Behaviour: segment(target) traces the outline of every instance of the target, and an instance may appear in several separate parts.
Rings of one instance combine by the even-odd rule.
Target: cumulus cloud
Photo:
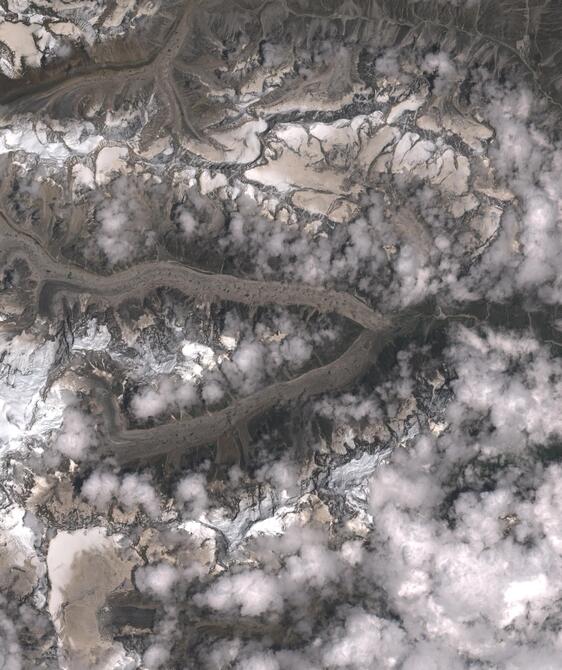
[[[254,654],[245,660],[242,666],[248,670],[279,670],[280,666],[273,653],[269,653],[260,653]]]
[[[362,567],[388,591],[389,604],[401,619],[410,646],[421,632],[429,641],[407,652],[403,667],[414,668],[423,659],[424,667],[466,667],[470,659],[503,667],[520,667],[518,658],[530,652],[536,643],[544,645],[544,657],[548,660],[553,640],[544,625],[560,595],[557,577],[562,566],[556,551],[560,527],[556,519],[557,500],[552,483],[557,475],[557,464],[537,471],[532,449],[562,431],[555,407],[559,405],[560,371],[550,352],[531,337],[487,330],[482,334],[458,327],[448,353],[456,367],[455,396],[448,408],[449,430],[437,438],[421,436],[412,447],[395,451],[389,464],[380,468],[371,479],[370,503],[374,521],[373,553],[363,557]],[[477,436],[470,438],[470,412],[492,423],[492,431],[483,424]],[[535,498],[516,489],[517,481],[537,489]],[[509,457],[500,469],[494,463],[499,454]],[[453,501],[444,506],[454,490]],[[475,469],[475,455],[481,464]]]
[[[165,365],[170,374],[158,374],[147,384],[147,376],[153,373],[149,364],[141,368],[143,384],[130,400],[129,406],[131,414],[137,419],[162,418],[166,414],[173,414],[175,418],[181,418],[183,411],[204,405],[211,408],[238,394],[247,395],[279,378],[281,370],[288,376],[298,374],[311,360],[317,347],[331,347],[341,331],[341,326],[331,324],[329,319],[310,325],[300,313],[276,307],[265,314],[264,319],[256,323],[241,319],[238,310],[230,310],[226,312],[223,325],[214,347],[184,340],[181,350],[181,359],[179,353]],[[143,349],[139,349],[145,358],[151,354]]]
[[[21,649],[16,628],[13,622],[7,617],[5,613],[0,611],[0,659],[3,670],[23,670]]]
[[[244,394],[252,393],[267,383],[279,378],[279,372],[284,369],[291,375],[299,372],[311,359],[316,347],[329,345],[337,336],[339,328],[324,324],[310,327],[300,315],[278,308],[267,315],[267,320],[254,325],[243,322],[232,312],[226,314],[223,339],[233,340],[228,357],[224,358],[220,364],[220,369],[227,383],[237,392]],[[209,384],[214,380],[210,379]]]
[[[231,568],[199,592],[194,601],[201,608],[253,617],[264,617],[272,626],[280,613],[302,637],[300,652],[272,651],[257,644],[225,645],[220,658],[244,668],[252,658],[279,668],[387,668],[432,668],[436,670],[495,667],[526,670],[532,662],[549,669],[561,645],[551,626],[560,597],[562,529],[557,482],[561,475],[559,463],[539,464],[535,451],[562,434],[559,413],[562,374],[557,357],[529,333],[456,326],[451,328],[444,361],[453,372],[448,401],[440,410],[446,427],[436,434],[427,428],[395,449],[387,461],[367,473],[354,490],[355,514],[330,536],[314,523],[294,500],[279,512],[282,522],[268,535],[265,524],[257,525],[247,549],[252,557],[252,566]],[[379,393],[386,405],[364,403],[367,397],[342,394],[339,404],[332,399],[331,418],[339,423],[384,416],[392,396],[406,400],[415,390],[414,349],[400,353],[398,369]],[[262,468],[257,477],[281,488],[292,484],[298,473],[287,462]],[[320,614],[323,602],[338,603],[328,620]],[[365,503],[368,516],[358,511]]]
[[[400,75],[401,71],[398,61],[398,51],[393,49],[387,49],[384,53],[375,60],[375,68],[384,75],[396,78]]]
[[[519,291],[537,291],[543,300],[553,303],[559,302],[562,293],[560,277],[557,271],[557,261],[562,251],[562,239],[559,212],[562,201],[560,178],[562,174],[562,152],[560,143],[549,126],[541,122],[545,102],[525,86],[513,86],[499,87],[496,82],[484,76],[482,97],[488,101],[483,106],[483,111],[496,134],[496,140],[489,152],[493,167],[500,179],[519,198],[519,207],[509,210],[509,218],[503,217],[501,231],[483,258],[482,272],[475,268],[472,274],[472,282],[481,284],[490,294],[504,299]],[[500,282],[502,290],[495,289],[495,282]]]
[[[438,505],[444,493],[442,487],[450,473],[441,472],[443,479],[435,476],[431,496],[405,496],[404,491],[413,484],[408,471],[415,467],[419,458],[417,450],[391,463],[392,477],[388,480],[382,469],[373,480],[371,503],[375,521],[376,553],[363,564],[387,590],[390,605],[400,617],[412,643],[418,630],[432,642],[420,653],[419,648],[405,667],[416,667],[414,659],[427,658],[427,667],[466,667],[456,658],[457,652],[476,661],[502,664],[519,650],[519,645],[533,645],[542,635],[539,631],[560,595],[557,576],[561,567],[557,557],[544,546],[526,547],[523,539],[530,529],[516,528],[510,533],[510,520],[528,508],[528,503],[522,504],[515,499],[509,485],[503,484],[492,492],[460,493],[453,507],[454,524],[440,518]],[[425,464],[426,479],[432,473]],[[518,631],[518,638],[510,632],[513,628]]]
[[[234,384],[245,393],[249,393],[256,390],[264,375],[265,352],[265,348],[260,342],[243,342],[235,351],[232,357],[232,366],[223,366],[231,381],[235,379]]]
[[[294,495],[299,491],[299,475],[296,465],[286,460],[281,460],[261,467],[256,474],[258,481],[269,481],[272,485],[282,496],[287,497]]]
[[[206,511],[208,504],[208,497],[206,487],[206,479],[203,474],[197,473],[188,475],[179,481],[176,491],[176,496],[179,501],[187,507],[188,514],[197,518]]]
[[[380,618],[359,609],[351,611],[346,618],[344,629],[337,630],[333,632],[334,641],[326,647],[323,653],[324,667],[345,668],[353,668],[357,670],[366,670],[374,665],[383,669],[389,669],[397,667],[404,654],[405,648],[405,633],[396,623]]]
[[[203,386],[201,393],[202,397],[206,404],[211,405],[217,404],[221,401],[224,396],[224,390],[221,384],[216,380],[211,379],[206,383]]]
[[[198,223],[194,215],[187,209],[183,209],[178,215],[178,223],[183,234],[188,238],[192,237],[196,232],[198,225]]]
[[[250,255],[253,260],[253,266],[258,276],[271,277],[281,272],[285,278],[316,284],[330,283],[343,279],[351,283],[363,278],[370,288],[374,283],[371,278],[378,277],[380,268],[387,261],[381,240],[389,237],[388,222],[383,214],[383,200],[376,194],[369,197],[365,207],[366,214],[344,228],[335,230],[331,236],[326,233],[312,237],[298,227],[288,225],[283,221],[264,219],[257,211],[256,203],[247,197],[240,197],[236,202],[239,211],[232,215],[226,235],[222,236],[219,243],[222,249],[230,255]]]
[[[147,649],[143,655],[143,665],[149,670],[156,670],[159,668],[165,667],[165,664],[169,661],[170,655],[169,649],[165,646],[158,643],[154,643]]]
[[[131,399],[131,409],[136,419],[145,419],[158,416],[166,412],[187,409],[192,407],[198,403],[197,387],[192,381],[177,381],[170,378],[162,378],[155,389],[148,387],[143,389]]]
[[[249,478],[235,468],[223,488],[225,509],[213,516],[221,545],[219,569],[209,574],[160,560],[136,570],[134,582],[140,591],[165,602],[167,613],[195,573],[202,583],[188,603],[200,614],[237,621],[249,616],[271,633],[218,642],[201,662],[201,667],[258,669],[321,668],[428,670],[559,668],[560,663],[559,604],[562,598],[562,496],[559,492],[562,466],[543,455],[562,436],[562,362],[531,333],[458,326],[449,330],[441,362],[450,370],[446,402],[422,392],[411,354],[416,348],[400,352],[389,381],[313,402],[314,412],[348,431],[363,454],[353,462],[321,444],[302,470],[284,459],[254,470],[255,500],[242,490]],[[462,157],[427,122],[423,136],[402,117],[388,146],[387,171],[379,174],[389,194],[371,193],[361,200],[361,213],[348,224],[330,227],[326,221],[307,223],[261,215],[257,198],[232,196],[229,221],[195,193],[174,214],[179,236],[187,246],[211,232],[221,235],[217,247],[235,269],[251,265],[258,276],[296,280],[357,293],[390,311],[434,297],[438,304],[482,298],[501,302],[517,294],[556,304],[562,294],[559,266],[561,254],[562,152],[559,140],[542,118],[543,104],[526,86],[500,88],[480,69],[472,97],[496,136]],[[140,420],[220,402],[232,393],[250,394],[287,371],[294,374],[311,361],[315,349],[342,334],[334,327],[304,328],[302,317],[279,309],[256,326],[227,311],[221,338],[225,354],[212,370],[188,380],[162,376],[131,398],[131,413]],[[123,176],[108,183],[107,199],[97,201],[95,239],[111,266],[145,255],[154,242],[142,192]],[[140,510],[161,521],[162,501],[148,474],[116,474],[99,468],[84,481],[81,495],[101,512],[116,503],[128,511]],[[54,449],[75,460],[86,460],[96,440],[94,420],[75,406],[67,408]],[[177,482],[175,512],[186,528],[185,516],[211,516],[215,505],[203,474],[189,474]],[[418,59],[437,96],[447,96],[462,74],[462,63],[439,51]],[[417,184],[445,171],[452,161],[456,169],[450,192],[467,201],[456,215],[446,211],[440,187]],[[387,77],[407,81],[395,50],[377,56],[374,68]],[[146,667],[167,667],[170,645],[157,641],[143,654]],[[290,628],[298,651],[270,644],[278,626]],[[12,625],[0,617],[8,659],[19,657]],[[333,63],[336,51],[322,46],[306,65]],[[497,178],[503,193],[475,197],[483,175],[486,189]],[[495,225],[478,229],[490,200],[494,200]],[[338,467],[345,493],[326,485]],[[303,489],[317,493],[316,508],[306,504]],[[396,417],[408,402],[402,423],[410,426],[400,434]],[[195,358],[202,350],[187,343],[183,356]],[[279,56],[276,46],[264,49],[268,63]],[[471,179],[457,167],[464,162],[476,170]],[[384,434],[384,463],[378,444]]]
[[[100,510],[107,510],[114,497],[117,495],[120,485],[119,478],[111,472],[106,471],[96,470],[89,477],[82,485],[81,493],[90,503]]]
[[[454,63],[446,52],[441,51],[439,52],[426,55],[422,62],[422,67],[423,71],[436,75],[433,85],[433,91],[435,95],[440,96],[448,93],[459,80],[459,76]]]
[[[139,506],[152,518],[157,518],[160,514],[161,508],[159,495],[151,484],[147,476],[132,474],[128,474],[123,477],[118,495],[119,500],[128,510]]]
[[[471,92],[472,102],[482,120],[446,119],[449,128],[488,157],[484,160],[469,159],[447,142],[437,125],[430,139],[413,130],[398,134],[392,150],[392,181],[404,209],[387,206],[378,192],[363,197],[361,214],[351,222],[331,230],[325,227],[312,234],[294,223],[267,219],[260,214],[257,201],[248,194],[238,196],[225,233],[218,242],[235,264],[238,258],[247,258],[258,276],[275,276],[322,285],[342,285],[366,295],[373,301],[393,307],[416,303],[431,295],[441,295],[461,301],[485,297],[504,300],[518,290],[536,290],[544,301],[559,302],[562,286],[557,267],[562,237],[558,212],[562,201],[561,188],[562,150],[553,128],[540,120],[544,115],[544,101],[523,84],[499,86],[484,68],[473,73],[476,83]],[[455,89],[466,74],[461,62],[444,51],[425,54],[417,65],[431,78],[434,95],[441,99]],[[452,225],[458,215],[441,191],[455,194],[472,203],[466,211],[475,211],[462,226]],[[469,175],[475,175],[496,198],[493,183],[497,178],[499,191],[513,195],[498,195],[503,204],[491,206],[480,194],[480,187],[469,191]],[[378,56],[376,67],[390,77],[396,76],[401,67],[393,51]],[[480,141],[491,136],[496,133],[488,147]],[[468,137],[476,126],[481,134]]]
[[[103,470],[95,470],[84,482],[81,490],[82,496],[86,499],[100,511],[106,511],[114,499],[127,510],[133,510],[139,507],[152,518],[158,518],[161,510],[160,497],[150,482],[150,477],[143,474],[128,474],[121,478],[111,472]]]
[[[166,600],[171,597],[174,588],[180,575],[179,571],[172,566],[166,563],[158,563],[160,564],[143,567],[135,571],[135,584],[140,591],[157,597],[163,600]],[[151,655],[154,656],[153,662],[161,657],[162,648],[157,645]]]
[[[340,422],[344,422],[368,420],[374,420],[382,416],[379,404],[375,398],[348,393],[338,396],[337,401],[327,398],[323,398],[315,403],[315,409],[319,414],[336,420]]]
[[[239,608],[240,614],[244,616],[258,616],[268,611],[282,609],[283,600],[279,588],[279,581],[277,577],[268,575],[260,570],[252,570],[247,572],[221,577],[203,594],[196,594],[195,601],[199,606],[206,606],[218,611],[225,611]]]
[[[150,216],[138,184],[125,176],[120,176],[113,180],[110,186],[110,196],[102,201],[96,208],[95,215],[98,226],[96,233],[96,242],[105,255],[109,264],[113,265],[129,261],[147,252],[153,245],[155,241],[155,233],[149,229]]]
[[[459,327],[449,352],[460,378],[452,385],[455,391],[455,400],[448,409],[449,417],[456,422],[471,414],[488,420],[494,432],[487,438],[483,438],[480,448],[485,453],[497,453],[517,450],[525,447],[527,441],[540,444],[562,431],[562,420],[557,409],[562,399],[562,366],[559,359],[554,358],[547,347],[541,347],[533,337],[485,330],[482,336],[466,328]],[[519,374],[509,374],[513,367],[521,368]]]
[[[59,433],[54,443],[55,448],[62,454],[75,461],[85,460],[92,457],[91,451],[97,442],[96,426],[93,418],[75,406],[68,406],[63,413],[63,422],[62,429]]]

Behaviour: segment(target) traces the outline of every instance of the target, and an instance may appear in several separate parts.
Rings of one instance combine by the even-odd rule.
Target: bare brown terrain
[[[188,450],[214,443],[223,435],[277,405],[344,388],[368,369],[376,358],[375,354],[393,337],[397,335],[404,323],[411,324],[412,319],[401,314],[398,320],[378,313],[356,298],[344,293],[302,285],[268,281],[247,280],[225,275],[205,273],[173,261],[157,261],[140,263],[126,270],[107,276],[97,275],[70,263],[58,261],[45,251],[38,240],[11,227],[9,217],[2,215],[3,226],[0,235],[3,251],[10,260],[19,259],[27,263],[36,282],[36,295],[40,309],[48,311],[57,299],[70,298],[82,294],[116,307],[125,300],[143,296],[160,287],[175,288],[190,297],[204,302],[231,301],[251,305],[305,305],[321,312],[333,312],[354,321],[365,329],[345,353],[334,361],[289,381],[274,384],[259,392],[236,401],[231,406],[212,414],[148,429],[127,430],[111,436],[109,448],[121,464]]]

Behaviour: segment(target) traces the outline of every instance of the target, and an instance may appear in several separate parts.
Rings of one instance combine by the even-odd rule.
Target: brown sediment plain
[[[226,408],[211,414],[146,429],[125,430],[110,437],[110,451],[121,465],[148,458],[162,456],[170,453],[196,449],[213,443],[228,432],[232,431],[277,405],[297,400],[305,400],[315,395],[338,390],[348,385],[372,365],[376,353],[386,341],[382,334],[364,330],[340,357],[328,364],[312,370],[289,381],[272,384],[264,389],[234,402]]]
[[[193,13],[198,7],[198,0],[185,0],[172,9],[169,17],[171,26],[162,39],[162,45],[146,54],[144,42],[138,41],[131,50],[136,53],[132,59],[128,54],[111,62],[97,62],[95,58],[76,67],[59,72],[38,81],[33,81],[37,74],[31,70],[28,80],[6,82],[0,91],[0,113],[11,115],[18,111],[45,112],[50,110],[52,105],[68,94],[81,100],[83,96],[91,93],[113,95],[125,86],[132,85],[138,90],[144,85],[153,86],[155,96],[163,101],[170,127],[181,135],[186,132],[200,141],[204,141],[182,99],[173,76],[174,64],[180,53],[193,23]],[[118,41],[100,45],[99,50],[120,50]]]
[[[17,230],[5,215],[0,214],[0,247],[9,259],[20,258],[28,263],[33,276],[37,283],[37,295],[40,312],[47,312],[58,296],[88,294],[114,307],[129,299],[141,297],[158,288],[173,288],[195,299],[207,302],[230,301],[253,306],[276,305],[280,306],[301,305],[310,307],[322,313],[336,313],[370,330],[378,330],[388,324],[388,319],[357,298],[347,293],[302,284],[263,280],[248,280],[229,275],[209,273],[174,261],[151,261],[139,263],[127,269],[105,276],[90,272],[68,262],[58,260],[45,251],[38,240]]]
[[[128,58],[111,62],[99,62],[94,58],[90,62],[34,82],[33,78],[41,75],[44,70],[27,72],[30,80],[25,79],[12,81],[0,93],[0,105],[16,105],[20,100],[44,105],[52,98],[74,89],[78,86],[86,86],[90,89],[104,86],[109,83],[119,84],[133,78],[137,81],[151,81],[155,83],[161,80],[163,75],[168,75],[171,63],[178,55],[189,31],[192,12],[197,4],[195,0],[186,0],[181,8],[181,12],[172,20],[170,29],[163,39],[164,44],[162,48],[154,48],[150,53],[142,52],[137,44],[135,51],[139,52],[133,60]],[[111,43],[100,45],[102,49],[114,48],[117,44]]]
[[[59,261],[44,250],[38,239],[17,229],[7,216],[1,214],[0,243],[8,258],[21,258],[27,262],[37,285],[37,295],[41,308],[48,309],[57,296],[82,294],[94,296],[115,306],[127,299],[141,296],[160,287],[174,288],[191,297],[209,302],[226,300],[251,305],[305,305],[322,312],[333,312],[352,320],[363,327],[363,331],[339,358],[289,381],[273,384],[263,390],[234,402],[228,407],[212,414],[147,429],[127,430],[111,434],[108,448],[121,464],[212,444],[228,432],[277,405],[344,388],[364,373],[376,358],[376,353],[407,324],[412,322],[411,316],[403,314],[394,318],[380,314],[358,299],[346,293],[298,284],[242,279],[227,275],[206,273],[172,261],[143,262],[123,271],[107,276],[98,275],[65,261]]]

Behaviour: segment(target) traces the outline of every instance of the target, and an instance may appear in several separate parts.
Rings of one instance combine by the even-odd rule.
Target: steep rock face
[[[7,669],[348,669],[559,669],[560,546],[560,343],[562,164],[558,125],[561,94],[560,3],[549,1],[350,0],[257,2],[120,0],[104,2],[0,0],[0,557],[0,658]]]

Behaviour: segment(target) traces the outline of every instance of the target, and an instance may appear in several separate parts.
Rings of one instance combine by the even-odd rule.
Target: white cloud
[[[158,643],[154,643],[147,649],[143,655],[143,665],[149,670],[156,670],[159,668],[165,667],[165,664],[169,661],[170,655],[169,649],[165,646]]]
[[[478,667],[470,665],[463,659],[459,655],[455,650],[440,647],[439,645],[431,642],[421,642],[415,645],[414,649],[410,654],[401,667],[401,670],[417,670],[421,668],[425,670],[466,670]]]
[[[99,247],[104,253],[110,265],[126,262],[134,259],[144,254],[155,244],[155,234],[150,229],[150,214],[148,209],[143,206],[145,199],[141,192],[142,186],[127,176],[120,176],[113,180],[109,188],[111,194],[97,206],[95,212],[95,218],[99,225],[96,235],[96,241]]]
[[[280,670],[280,666],[273,653],[269,652],[259,653],[251,655],[249,658],[244,659],[243,663],[237,664],[237,668],[248,670]]]
[[[101,511],[106,511],[109,506],[114,499],[122,505],[125,509],[130,510],[140,507],[152,518],[159,518],[161,507],[159,495],[151,484],[149,476],[141,474],[127,474],[121,479],[111,472],[96,469],[84,483],[81,490],[82,496]]]
[[[346,668],[352,668],[356,670],[367,670],[374,667],[385,669],[397,668],[404,654],[405,644],[405,633],[396,623],[379,618],[360,609],[351,611],[346,618],[344,630],[338,630],[333,633],[335,640],[323,652],[323,667]]]
[[[179,576],[178,570],[172,566],[166,563],[160,563],[156,565],[152,565],[140,568],[135,571],[135,584],[140,591],[157,597],[165,601],[170,598]],[[155,649],[161,651],[160,646]],[[156,657],[156,650],[152,653]]]
[[[189,210],[185,209],[179,213],[178,217],[178,221],[180,228],[182,232],[188,239],[192,237],[196,232],[198,227],[198,222],[192,213]]]
[[[161,510],[160,500],[159,496],[149,481],[148,477],[142,475],[128,474],[123,477],[118,495],[119,500],[128,510],[138,506],[142,507],[147,514],[153,518],[158,518]]]
[[[8,618],[4,612],[0,611],[0,658],[3,670],[23,670],[21,649],[16,628],[13,622]]]
[[[205,592],[194,597],[196,603],[200,606],[207,606],[219,611],[230,610],[240,608],[241,616],[258,616],[268,611],[282,609],[283,600],[279,588],[279,581],[277,577],[268,575],[259,569],[241,573],[222,576]]]
[[[166,412],[191,408],[198,403],[197,389],[194,383],[190,381],[176,381],[170,378],[163,378],[158,384],[157,388],[146,388],[142,390],[131,399],[131,409],[136,418],[141,419],[146,419],[150,417],[157,417]]]
[[[557,408],[562,400],[562,365],[559,359],[553,357],[547,348],[541,347],[532,337],[498,333],[488,330],[481,336],[460,326],[449,351],[459,379],[453,383],[456,399],[448,408],[449,419],[459,422],[464,415],[488,416],[495,431],[488,439],[484,438],[480,445],[481,451],[488,454],[521,450],[525,446],[527,439],[534,443],[543,443],[548,437],[562,432],[562,418]],[[515,366],[520,368],[519,374],[510,374],[509,369]]]
[[[210,380],[209,382],[204,384],[201,393],[203,399],[207,404],[212,405],[217,404],[224,396],[224,391],[221,385],[218,381],[214,380]]]
[[[459,76],[454,63],[446,52],[442,51],[438,53],[432,53],[425,56],[422,63],[422,69],[430,73],[436,73],[437,76],[434,82],[434,95],[440,96],[449,93],[453,87],[459,80]]]
[[[95,423],[91,416],[86,414],[76,407],[72,406],[66,408],[63,414],[63,422],[62,429],[59,433],[54,443],[55,448],[61,453],[75,461],[85,460],[92,457],[92,448],[97,444],[97,439]]]
[[[176,492],[176,496],[181,503],[186,504],[189,515],[197,518],[206,511],[208,504],[208,497],[206,487],[206,477],[202,474],[197,473],[189,475],[179,481]]]
[[[112,473],[96,470],[89,477],[82,486],[81,493],[89,502],[102,511],[107,510],[114,497],[118,492],[120,484],[118,477]]]

